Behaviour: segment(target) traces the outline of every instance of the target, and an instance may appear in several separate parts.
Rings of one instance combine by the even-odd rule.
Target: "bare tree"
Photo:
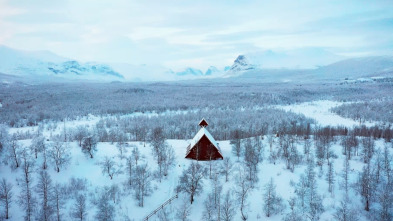
[[[64,196],[65,192],[65,188],[61,185],[58,183],[56,183],[53,190],[53,198],[55,210],[56,216],[56,220],[59,221],[61,220],[62,215],[61,210],[63,209],[65,202]]]
[[[143,165],[138,165],[135,170],[135,179],[134,183],[135,183],[134,187],[135,193],[135,197],[138,201],[138,205],[141,207],[145,206],[144,205],[144,198],[150,194],[151,192],[151,181],[152,179],[150,170],[148,168],[147,164],[141,164]]]
[[[330,162],[329,162],[328,166],[328,170],[326,178],[326,180],[328,183],[328,191],[331,193],[333,193],[334,187],[335,178],[334,173],[334,167],[333,169],[334,162],[332,161]]]
[[[277,195],[276,190],[276,186],[274,183],[273,178],[271,178],[269,182],[265,185],[265,191],[263,195],[264,204],[263,209],[265,213],[266,216],[269,217],[282,211],[284,207],[282,200],[282,198]]]
[[[114,218],[115,213],[115,209],[110,200],[108,192],[109,192],[109,188],[107,187],[108,186],[104,187],[99,196],[97,204],[97,212],[95,216],[95,219],[101,221],[111,221],[115,220],[115,216]]]
[[[346,157],[344,161],[344,165],[343,170],[341,174],[343,181],[345,191],[346,195],[347,196],[348,196],[349,180],[350,166],[348,158]]]
[[[224,221],[231,221],[235,215],[236,213],[235,209],[235,205],[231,192],[228,190],[225,195],[221,204],[221,216]]]
[[[290,207],[290,212],[286,214],[286,216],[281,220],[286,221],[301,221],[306,220],[302,215],[297,209],[296,206],[296,198],[290,198],[288,201],[288,203]]]
[[[192,204],[194,200],[194,196],[197,195],[202,192],[202,185],[204,176],[206,169],[200,164],[193,161],[186,170],[184,170],[182,175],[181,176],[179,181],[179,185],[177,187],[178,192],[182,191],[187,193],[190,194],[190,203]]]
[[[73,218],[81,221],[86,220],[86,218],[88,214],[88,210],[87,205],[86,198],[84,194],[80,194],[76,197],[75,201],[72,206],[70,216]]]
[[[215,216],[214,199],[214,197],[212,193],[210,193],[205,200],[203,206],[204,209],[202,215],[203,213],[202,219],[206,221],[211,221],[218,220],[218,217]]]
[[[132,156],[128,156],[126,159],[126,166],[127,182],[129,187],[132,187],[133,183],[133,178],[134,180],[133,174],[135,169],[134,168],[134,158],[133,160]]]
[[[359,183],[358,188],[359,192],[365,202],[365,210],[368,211],[370,210],[370,206],[371,200],[374,195],[375,191],[374,186],[373,180],[374,181],[371,175],[371,171],[370,164],[369,164],[365,166],[364,165],[363,170],[359,176],[358,185]]]
[[[13,185],[9,182],[7,182],[5,178],[3,178],[0,183],[0,202],[3,202],[4,204],[5,210],[4,217],[5,219],[9,219],[10,218],[9,214],[9,210],[13,202],[13,193],[12,188],[13,190]]]
[[[174,153],[173,148],[166,143],[163,129],[161,127],[157,127],[155,128],[154,128],[151,135],[150,136],[150,143],[153,148],[153,154],[155,157],[158,167],[158,173],[159,181],[161,182],[162,177],[167,175],[170,166],[174,165]]]
[[[304,140],[303,151],[306,156],[307,156],[307,160],[309,159],[311,147],[312,144],[310,139],[306,139]]]
[[[125,155],[124,157],[124,154],[127,153],[126,144],[123,142],[118,142],[116,145],[117,148],[119,152],[119,155],[120,159],[124,159]]]
[[[225,157],[222,162],[221,166],[222,170],[225,175],[225,182],[228,182],[228,179],[231,172],[232,167],[232,163],[230,159],[230,157]]]
[[[378,185],[380,183],[381,177],[381,171],[383,168],[382,156],[381,151],[379,148],[375,153],[374,164],[373,163],[374,171],[375,181]]]
[[[46,144],[44,142],[45,138],[41,135],[37,135],[39,136],[35,136],[32,140],[30,147],[31,151],[33,151],[35,155],[36,160],[38,157],[38,153],[42,151],[44,145]]]
[[[176,218],[179,220],[184,221],[190,221],[189,217],[191,213],[190,208],[191,210],[190,205],[187,201],[188,201],[185,197],[182,202],[179,209],[176,214]]]
[[[60,169],[69,163],[71,158],[70,155],[69,151],[66,145],[63,144],[65,143],[58,141],[56,141],[51,144],[51,147],[49,151],[49,154],[55,166],[55,170],[60,173]]]
[[[116,165],[115,161],[111,158],[107,156],[105,156],[103,160],[100,163],[103,175],[107,174],[110,178],[112,180],[114,175],[118,173],[118,170],[116,169]]]
[[[272,133],[269,133],[268,137],[267,135],[267,139],[269,144],[270,151],[271,153],[272,149],[274,141],[274,135]]]
[[[138,147],[136,145],[133,149],[131,154],[133,159],[134,159],[135,163],[135,165],[138,165],[138,160],[140,160],[141,156],[141,154]]]
[[[253,145],[250,139],[246,139],[245,142],[243,149],[244,163],[248,170],[248,180],[251,181],[255,182],[257,178],[256,174],[257,174],[258,169],[259,157],[258,150],[257,152],[256,146]]]
[[[356,211],[354,209],[350,208],[350,201],[347,199],[349,198],[346,198],[340,202],[340,206],[339,206],[334,214],[334,218],[339,221],[356,221],[358,220],[358,216]]]
[[[384,163],[383,168],[385,173],[385,177],[387,178],[388,183],[390,183],[392,182],[391,177],[391,173],[392,171],[390,163],[392,159],[387,143],[386,142],[384,146],[383,159]]]
[[[369,162],[373,156],[373,155],[375,151],[375,143],[373,138],[369,137],[365,137],[361,139],[361,141],[363,148],[363,155],[364,163],[369,163]]]
[[[247,203],[247,199],[251,186],[248,180],[247,181],[247,177],[245,174],[246,172],[244,168],[242,167],[240,167],[236,178],[236,187],[235,191],[237,196],[237,200],[240,202],[240,206],[241,216],[242,220],[247,220],[248,216],[246,212]]]
[[[15,134],[13,134],[10,141],[9,149],[8,154],[9,152],[8,160],[11,161],[11,165],[15,168],[19,168],[20,164],[20,156],[22,151],[22,147],[20,146],[18,142],[17,137]]]
[[[22,159],[23,177],[22,182],[23,180],[23,186],[19,196],[18,203],[22,206],[25,211],[25,217],[24,217],[26,221],[31,221],[32,219],[33,213],[35,209],[36,201],[34,197],[33,197],[31,184],[32,180],[31,173],[33,169],[34,165],[33,161],[30,156],[31,156],[27,149],[24,149],[21,155]]]
[[[393,209],[393,195],[392,193],[393,187],[391,184],[385,183],[381,186],[379,193],[377,194],[377,198],[379,202],[380,206],[380,208],[377,212],[377,216],[378,220],[387,221],[392,220],[393,216],[392,207]]]
[[[39,134],[33,138],[32,143],[30,146],[31,151],[33,151],[35,155],[35,159],[36,158],[38,157],[38,153],[42,153],[43,157],[43,169],[46,169],[47,167],[47,146],[45,143],[45,137],[42,136],[42,134]]]
[[[162,151],[162,161],[161,159],[163,174],[165,176],[167,176],[170,168],[175,165],[175,154],[173,149],[172,146],[166,145],[166,146]]]
[[[6,146],[8,146],[9,138],[8,127],[6,125],[2,124],[0,124],[0,157],[4,149],[6,149]]]
[[[241,153],[241,134],[242,132],[240,130],[236,129],[233,133],[233,138],[230,142],[230,143],[232,146],[232,152],[238,157],[238,161],[239,160]]]
[[[96,136],[92,135],[89,136],[85,137],[84,137],[82,141],[82,151],[90,156],[90,158],[93,158],[93,153],[97,151],[97,141],[98,143]]]
[[[165,146],[165,137],[163,129],[161,127],[157,127],[153,129],[150,135],[149,140],[150,144],[153,148],[153,152],[157,154],[154,155],[158,155],[157,153],[159,152],[160,146],[161,148],[164,144]]]
[[[343,154],[347,156],[350,161],[352,154],[353,150],[355,150],[355,154],[357,155],[357,151],[359,143],[358,139],[357,138],[354,133],[352,133],[348,136],[343,136],[341,143],[341,144],[343,147]]]
[[[53,205],[53,188],[52,181],[50,177],[50,176],[46,170],[41,170],[43,171],[40,171],[38,182],[36,186],[36,191],[39,196],[40,202],[41,207],[39,213],[39,219],[45,221],[53,220],[52,219],[53,215],[55,211]]]
[[[81,126],[78,126],[75,130],[74,135],[74,139],[76,139],[77,140],[80,147],[82,146],[82,142],[83,138],[87,137],[88,135],[88,131],[85,126],[79,125]]]

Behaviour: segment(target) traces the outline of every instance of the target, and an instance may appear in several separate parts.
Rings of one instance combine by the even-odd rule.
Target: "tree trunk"
[[[6,195],[5,200],[5,204],[6,210],[5,219],[9,219],[9,205],[8,198]]]
[[[365,210],[368,211],[369,211],[369,200],[367,198],[366,203],[366,205]]]

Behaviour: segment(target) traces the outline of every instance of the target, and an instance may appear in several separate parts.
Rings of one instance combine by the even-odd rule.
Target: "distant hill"
[[[0,72],[5,74],[34,79],[36,82],[43,81],[75,81],[79,80],[98,81],[112,81],[125,79],[120,73],[115,71],[108,65],[97,63],[81,63],[77,61],[61,57],[53,53],[46,51],[31,52],[12,49],[4,46],[0,46]]]
[[[254,78],[260,81],[275,82],[302,82],[328,80],[342,80],[349,79],[354,80],[362,78],[381,77],[392,77],[393,69],[393,57],[389,56],[375,56],[346,59],[322,66],[311,68],[304,68],[300,69],[292,68],[271,68],[261,65],[262,62],[254,57],[250,58],[246,55],[239,55],[234,62],[230,69],[226,72],[225,77],[228,78]],[[257,63],[252,63],[257,60]]]
[[[221,69],[211,66],[205,71],[190,67],[175,71],[160,65],[149,64],[135,65],[123,63],[104,64],[95,62],[89,62],[85,63],[62,57],[48,51],[21,51],[0,45],[0,83],[5,84],[16,82],[23,83],[70,82],[78,81],[91,82],[154,81],[167,81],[209,79],[228,81],[241,78],[258,82],[297,82],[350,80],[393,77],[393,56],[380,56],[353,58],[346,58],[318,48],[310,48],[291,50],[283,52],[274,52],[270,50],[241,55],[236,58],[231,66]]]

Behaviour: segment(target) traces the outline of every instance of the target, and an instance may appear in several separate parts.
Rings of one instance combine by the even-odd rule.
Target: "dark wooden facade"
[[[203,161],[208,161],[212,160],[223,159],[223,157],[219,150],[218,145],[214,138],[213,137],[206,128],[208,124],[205,119],[202,119],[199,123],[200,129],[193,139],[192,139],[191,143],[187,148],[186,158],[191,159]]]
[[[199,124],[200,127],[207,127],[208,125],[207,121],[204,119],[202,119]]]
[[[190,146],[186,149],[188,149],[187,153],[186,158],[203,161],[205,161],[223,159],[223,157],[215,145],[214,146],[205,134],[201,138],[193,147]]]

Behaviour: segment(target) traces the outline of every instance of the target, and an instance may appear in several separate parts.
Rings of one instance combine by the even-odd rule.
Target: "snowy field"
[[[184,158],[190,140],[166,140],[167,144],[173,148],[175,154],[174,165],[170,167],[168,175],[160,183],[157,178],[151,182],[152,192],[146,197],[143,208],[139,206],[133,195],[133,191],[127,188],[126,159],[122,157],[115,143],[98,143],[97,152],[92,159],[82,152],[77,142],[66,142],[65,144],[70,152],[71,159],[68,165],[56,172],[53,163],[49,163],[48,171],[54,183],[68,185],[71,178],[77,178],[86,179],[87,211],[87,216],[85,220],[96,220],[97,207],[93,201],[95,195],[105,186],[115,186],[119,187],[117,196],[112,203],[115,209],[115,220],[140,220],[167,200],[176,194],[176,187],[179,183],[179,178],[192,161]],[[280,149],[280,138],[264,136],[262,140],[262,162],[257,165],[257,181],[247,195],[244,210],[250,220],[281,220],[291,211],[288,202],[291,198],[296,196],[295,185],[300,182],[299,176],[305,172],[307,165],[305,156],[292,172],[286,168],[284,160],[280,158],[272,160],[270,155]],[[321,196],[324,209],[319,220],[335,220],[334,214],[342,201],[344,195],[342,174],[345,157],[342,153],[342,147],[339,140],[334,140],[331,145],[331,151],[337,156],[334,160],[334,174],[335,180],[332,193],[328,192],[328,185],[325,178],[329,168],[326,163],[321,167],[317,166],[313,169],[316,173],[317,193]],[[341,103],[329,101],[318,101],[290,106],[281,106],[281,108],[313,118],[321,125],[341,125],[350,127],[357,124],[357,122],[337,116],[328,110]],[[238,202],[234,194],[238,189],[239,171],[243,164],[243,157],[238,158],[232,151],[232,147],[229,141],[218,141],[224,158],[230,158],[232,164],[228,182],[225,182],[222,166],[222,160],[212,162],[213,174],[217,174],[222,185],[222,197],[229,190],[232,194],[232,202]],[[22,189],[23,172],[21,168],[11,169],[9,165],[0,164],[0,179],[4,178],[14,185],[14,201],[11,206],[10,212],[11,220],[23,220],[25,213],[22,207],[16,201]],[[264,188],[271,178],[273,178],[278,195],[282,197],[285,208],[277,214],[266,218],[263,208],[264,202],[263,198]],[[207,172],[203,180],[203,190],[201,194],[196,196],[194,202],[190,208],[190,220],[202,220],[207,196],[212,192],[212,180]],[[151,171],[155,172],[158,168],[149,143],[137,142],[129,142],[123,157],[130,156],[133,148],[137,147],[142,155],[139,164],[146,163]],[[168,205],[159,213],[154,216],[149,220],[165,220],[163,216],[169,220],[176,220],[176,214],[185,203],[189,203],[189,195],[185,193],[180,193],[178,198]],[[351,185],[355,185],[359,173],[365,164],[360,156],[354,155],[350,162],[349,180]],[[114,158],[116,171],[120,171],[111,180],[107,174],[103,174],[100,163],[106,157]],[[67,122],[67,128],[71,128],[81,125],[94,125],[99,119],[93,115],[76,121]],[[71,220],[70,211],[76,200],[71,196],[67,196],[62,211],[63,220]],[[361,198],[352,187],[349,192],[352,208],[364,208]],[[39,154],[34,166],[32,183],[33,187],[37,185],[39,171],[41,171],[42,155]],[[42,134],[48,139],[61,131],[62,123],[59,123],[56,131],[45,129]],[[295,146],[298,152],[303,154],[305,140],[299,137],[295,142]],[[369,214],[362,209],[358,209],[359,220],[369,220]],[[10,133],[29,130],[33,133],[38,127],[25,127],[27,128],[11,129]],[[239,205],[235,205],[236,214],[232,220],[242,220]],[[383,140],[376,140],[376,150],[382,150],[385,144]],[[24,147],[30,146],[32,140],[19,140],[19,144]],[[199,164],[209,167],[209,162],[199,162]],[[271,149],[269,139],[271,140]]]
[[[121,187],[126,180],[125,174],[115,175],[112,181],[108,176],[102,174],[98,162],[105,156],[114,157],[119,169],[124,169],[125,161],[118,158],[119,152],[114,144],[106,143],[99,143],[97,154],[94,158],[90,159],[82,153],[80,147],[73,142],[68,144],[71,151],[72,160],[69,165],[58,173],[51,166],[47,169],[54,181],[65,184],[71,177],[80,178],[86,178],[89,192],[94,193],[97,187],[108,185],[117,184]],[[191,160],[184,158],[188,142],[181,140],[169,140],[168,144],[174,148],[176,156],[175,166],[170,171],[169,175],[160,183],[156,181],[152,183],[153,189],[152,195],[147,197],[144,207],[139,207],[131,194],[121,194],[119,202],[115,204],[116,210],[116,220],[122,220],[128,217],[132,220],[140,220],[168,199],[176,194],[175,188],[178,183],[178,178],[184,169],[190,164]],[[278,160],[276,164],[270,163],[268,159],[269,151],[267,140],[263,140],[264,145],[263,162],[259,165],[258,182],[255,188],[251,190],[248,199],[249,204],[247,211],[250,220],[267,220],[262,209],[263,202],[262,198],[264,186],[272,177],[277,185],[277,193],[283,198],[285,203],[295,195],[291,182],[298,183],[300,174],[304,172],[306,165],[300,165],[293,173],[286,169],[284,162]],[[321,220],[333,220],[332,215],[344,194],[340,184],[341,180],[339,174],[343,166],[343,159],[340,145],[335,144],[332,148],[339,158],[335,160],[335,169],[337,178],[333,194],[327,193],[328,188],[325,179],[326,165],[323,172],[318,172],[318,191],[323,197],[323,204],[326,210],[321,216]],[[236,189],[236,169],[238,165],[237,158],[231,152],[231,147],[228,141],[220,141],[219,145],[225,158],[229,157],[234,164],[232,174],[228,182],[224,182],[225,178],[220,175],[220,179],[223,185],[223,192]],[[204,180],[203,193],[197,197],[191,207],[191,214],[192,220],[202,220],[203,203],[211,188],[210,180],[207,174]],[[14,184],[16,194],[20,190],[19,178],[23,177],[22,169],[12,170],[6,166],[0,166],[0,178],[5,178]],[[138,147],[143,156],[142,161],[147,162],[152,171],[156,169],[155,161],[152,157],[150,146],[138,142],[129,144]],[[188,195],[182,193],[179,198],[166,208],[173,216],[183,202],[183,197],[189,202]],[[22,220],[24,212],[17,204],[13,204],[11,211],[11,220]],[[361,169],[362,164],[358,158],[354,158],[350,163],[352,169],[350,177],[354,177]],[[89,203],[88,220],[94,220],[95,207]],[[282,220],[282,213],[269,218],[269,220]],[[216,161],[213,165],[217,169],[223,161]],[[63,211],[67,211],[71,206],[72,200],[71,199]],[[274,148],[278,148],[278,139],[275,137]],[[241,220],[238,210],[234,220]],[[297,143],[299,151],[302,151],[302,142]],[[30,140],[20,141],[25,145],[29,145]],[[198,162],[208,167],[209,162]],[[383,142],[379,140],[378,147],[383,146]],[[359,196],[353,195],[350,199],[357,199]],[[281,213],[289,212],[288,208]],[[36,182],[38,178],[34,178],[32,182]],[[67,212],[63,215],[67,218]],[[132,151],[128,149],[128,154]],[[351,179],[352,184],[355,179]]]
[[[344,104],[344,102],[340,102],[327,100],[321,100],[317,101],[307,102],[293,105],[285,105],[287,106],[280,105],[276,107],[284,110],[293,112],[298,114],[302,114],[308,117],[316,120],[320,126],[344,126],[350,128],[356,126],[360,126],[360,123],[351,119],[342,117],[330,111],[330,109]],[[362,122],[362,125],[371,126],[375,125],[375,122]]]

